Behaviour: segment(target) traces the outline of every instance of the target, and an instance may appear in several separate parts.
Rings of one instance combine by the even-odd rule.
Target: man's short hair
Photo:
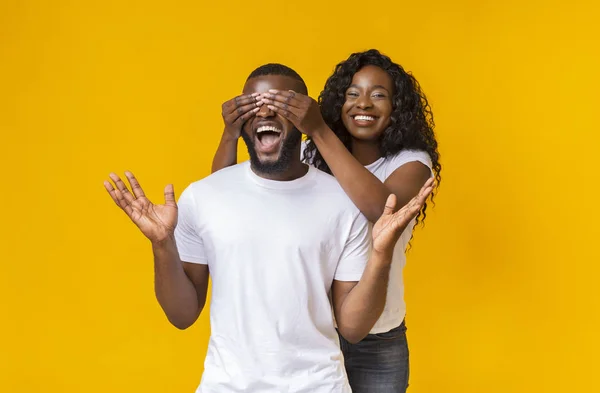
[[[268,63],[257,68],[248,76],[248,80],[252,78],[269,75],[273,75],[286,76],[295,79],[301,83],[305,91],[299,91],[299,93],[308,94],[308,90],[306,85],[304,81],[300,75],[290,67],[281,64],[275,63]]]

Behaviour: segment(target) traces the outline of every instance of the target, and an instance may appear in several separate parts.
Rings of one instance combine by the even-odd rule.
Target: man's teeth
[[[355,118],[355,120],[372,121],[376,120],[375,119],[375,118],[371,116],[361,115],[357,115],[353,118]]]
[[[273,132],[279,133],[283,132],[279,129],[273,126],[262,126],[257,129],[257,133],[260,133],[268,131]]]

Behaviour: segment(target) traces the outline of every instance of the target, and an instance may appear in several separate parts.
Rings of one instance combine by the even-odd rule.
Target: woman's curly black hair
[[[441,166],[439,159],[438,145],[434,133],[434,122],[433,115],[427,99],[416,79],[388,57],[377,50],[373,49],[367,51],[353,54],[346,60],[339,63],[332,74],[326,82],[324,89],[321,93],[318,100],[324,120],[344,144],[348,150],[352,151],[351,135],[345,127],[341,119],[342,108],[346,98],[346,91],[351,84],[354,74],[367,65],[372,65],[380,67],[390,75],[394,84],[394,93],[392,99],[393,108],[390,124],[381,136],[379,146],[382,157],[390,157],[405,149],[426,151],[431,158],[433,170],[438,186],[441,180]],[[309,136],[304,153],[304,160],[321,170],[331,174],[330,169],[314,143]],[[427,204],[425,204],[417,217],[417,222],[425,220]],[[434,193],[432,191],[431,198],[433,202]]]

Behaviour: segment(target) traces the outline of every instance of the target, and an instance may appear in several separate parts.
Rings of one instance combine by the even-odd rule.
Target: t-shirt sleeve
[[[307,140],[303,139],[301,142],[301,156],[300,156],[302,160],[305,164],[309,164],[306,159],[305,157],[305,153],[307,145]]]
[[[181,195],[178,202],[178,222],[175,231],[175,238],[180,259],[185,262],[204,264],[208,264],[202,239],[199,234],[198,227],[199,216],[197,212],[197,205],[189,186]]]
[[[367,264],[371,249],[371,228],[369,223],[363,214],[358,213],[352,224],[351,229],[340,258],[334,277],[338,281],[359,281]]]
[[[389,160],[386,170],[386,178],[390,176],[394,171],[403,165],[412,162],[420,162],[428,167],[433,175],[432,168],[432,163],[431,158],[426,151],[418,150],[403,150]]]

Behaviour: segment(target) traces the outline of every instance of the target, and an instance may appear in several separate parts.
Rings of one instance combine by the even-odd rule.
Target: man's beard
[[[257,172],[265,174],[276,174],[284,172],[290,168],[291,164],[295,157],[296,149],[301,141],[301,133],[295,128],[290,131],[288,136],[283,140],[279,156],[276,161],[261,162],[256,151],[253,137],[248,135],[243,130],[241,135],[247,147],[252,167]]]

